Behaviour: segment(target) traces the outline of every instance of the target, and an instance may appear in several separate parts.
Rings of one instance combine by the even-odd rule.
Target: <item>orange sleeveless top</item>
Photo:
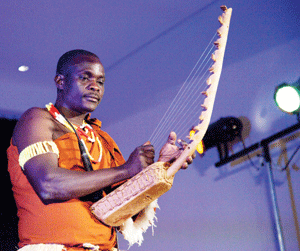
[[[77,199],[73,199],[65,202],[51,204],[47,205],[43,204],[31,186],[18,163],[19,154],[16,146],[11,143],[7,151],[8,157],[8,169],[13,187],[14,196],[18,210],[19,224],[19,248],[28,244],[49,243],[63,244],[67,247],[79,247],[84,243],[90,243],[95,245],[99,245],[101,250],[108,250],[115,246],[116,242],[116,234],[113,228],[104,225],[96,219],[89,209],[93,202],[84,202]],[[59,160],[59,167],[74,170],[80,170],[84,171],[77,139],[74,133],[68,133],[54,141],[58,148],[60,153]],[[119,166],[125,162],[116,144],[111,137],[100,129],[102,123],[94,118],[89,121],[98,135],[103,148],[101,162],[93,165],[94,170]],[[86,141],[86,145],[94,159],[98,159],[99,155],[99,148]]]

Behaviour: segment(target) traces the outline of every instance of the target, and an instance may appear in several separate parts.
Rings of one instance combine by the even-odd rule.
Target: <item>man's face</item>
[[[81,55],[77,63],[68,67],[67,73],[65,75],[65,79],[66,83],[63,92],[64,101],[64,105],[68,108],[74,111],[81,113],[85,113],[94,111],[99,104],[103,96],[104,92],[104,86],[105,76],[104,69],[102,65],[98,59],[91,57]]]

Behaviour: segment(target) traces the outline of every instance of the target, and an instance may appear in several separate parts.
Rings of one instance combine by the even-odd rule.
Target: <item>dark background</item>
[[[2,145],[0,157],[1,164],[1,168],[0,179],[2,198],[1,209],[0,218],[1,216],[0,245],[0,251],[11,251],[15,250],[18,243],[18,237],[17,226],[18,220],[16,207],[12,192],[10,179],[9,174],[7,170],[7,159],[6,150],[9,146],[12,133],[17,120],[11,120],[0,118],[1,127],[2,131]]]

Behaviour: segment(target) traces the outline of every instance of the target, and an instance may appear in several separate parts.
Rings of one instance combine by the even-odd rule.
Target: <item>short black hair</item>
[[[81,55],[82,56],[89,56],[94,57],[100,61],[99,57],[95,54],[89,51],[81,49],[74,49],[76,50],[72,50],[65,53],[60,57],[58,61],[56,70],[56,74],[64,74],[64,69],[66,65],[71,65],[74,58]]]

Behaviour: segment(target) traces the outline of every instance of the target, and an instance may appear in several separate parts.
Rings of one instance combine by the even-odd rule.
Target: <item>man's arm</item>
[[[104,188],[118,182],[132,177],[154,161],[154,150],[152,146],[147,143],[142,146],[138,147],[134,150],[125,164],[118,167],[107,169],[103,169],[91,172],[83,172],[64,169],[58,166],[58,156],[54,153],[47,153],[35,156],[26,162],[24,166],[24,173],[37,194],[45,204],[63,201],[84,196]],[[38,108],[33,108],[25,113],[19,121],[13,135],[13,143],[17,146],[19,153],[28,146],[34,143],[53,140],[54,126],[53,121],[45,110]]]

